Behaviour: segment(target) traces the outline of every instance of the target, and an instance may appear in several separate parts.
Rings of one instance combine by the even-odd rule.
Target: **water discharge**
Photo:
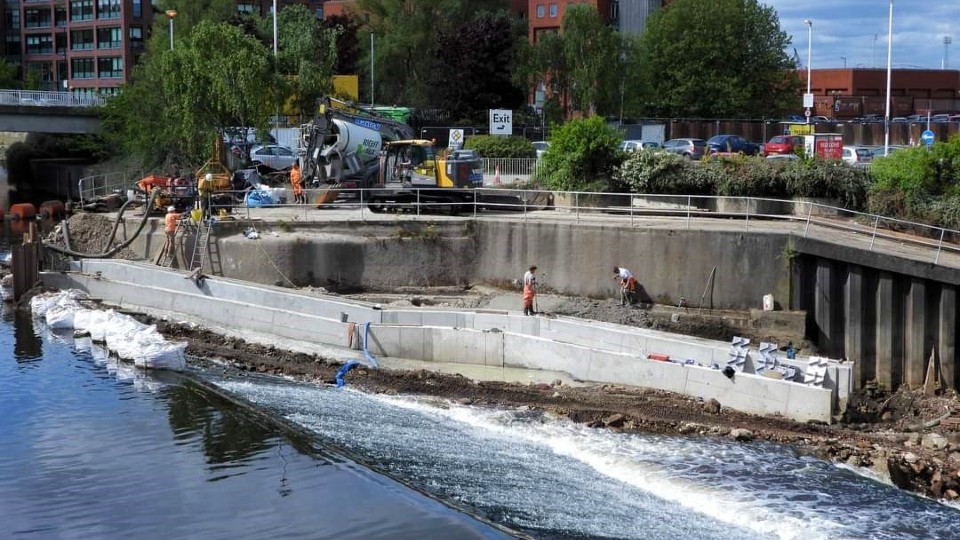
[[[787,447],[764,443],[741,444],[727,439],[646,436],[591,429],[532,410],[502,410],[463,406],[431,398],[372,396],[348,389],[336,390],[280,383],[221,381],[225,388],[308,428],[336,446],[367,457],[371,462],[438,496],[468,504],[494,520],[544,537],[589,537],[665,539],[681,536],[700,538],[830,538],[948,538],[960,524],[960,512],[945,505],[909,494],[844,468],[796,454]]]

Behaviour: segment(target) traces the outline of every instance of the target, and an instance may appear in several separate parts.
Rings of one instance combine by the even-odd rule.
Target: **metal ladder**
[[[209,239],[212,227],[209,219],[202,219],[196,226],[196,231],[194,247],[189,265],[187,270],[191,271],[202,268],[209,250]]]

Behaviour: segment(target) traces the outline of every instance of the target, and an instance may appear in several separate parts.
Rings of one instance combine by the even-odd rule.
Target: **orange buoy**
[[[10,209],[10,218],[12,221],[29,220],[35,218],[36,214],[36,209],[31,203],[19,203],[11,206]]]
[[[57,219],[62,218],[65,214],[65,206],[60,200],[50,200],[42,203],[40,207],[40,215],[42,219]]]

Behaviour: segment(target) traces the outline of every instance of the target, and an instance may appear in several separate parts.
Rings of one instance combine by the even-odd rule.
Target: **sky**
[[[847,67],[886,68],[889,2],[884,0],[759,0],[777,11],[781,28],[793,39],[788,53],[791,57],[795,48],[805,68],[807,61],[808,31],[804,19],[812,19],[812,68],[843,68],[845,61]],[[892,66],[896,68],[940,69],[944,58],[944,36],[950,36],[954,42],[947,47],[948,68],[960,69],[960,0],[894,0]]]

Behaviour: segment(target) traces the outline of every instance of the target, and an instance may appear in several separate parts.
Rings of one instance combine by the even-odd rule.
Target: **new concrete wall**
[[[347,347],[348,322],[372,322],[368,344],[373,355],[481,365],[564,371],[581,380],[632,385],[668,390],[720,401],[726,406],[757,414],[781,414],[795,419],[828,421],[849,396],[852,379],[849,366],[831,365],[824,389],[752,375],[753,360],[732,381],[710,365],[725,365],[730,347],[722,343],[659,332],[567,318],[525,317],[514,312],[420,309],[382,310],[368,304],[218,278],[209,278],[199,287],[184,274],[150,265],[118,261],[87,260],[74,264],[75,273],[44,273],[45,284],[61,288],[77,288],[114,305],[188,314],[220,325],[304,341]],[[668,354],[680,363],[647,360],[648,353]],[[805,361],[796,361],[797,368],[805,369]],[[689,358],[695,365],[683,365]]]

